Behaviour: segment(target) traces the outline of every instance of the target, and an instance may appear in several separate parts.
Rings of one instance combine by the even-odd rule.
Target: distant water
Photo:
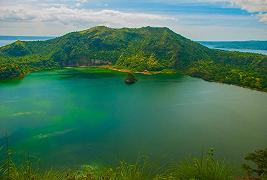
[[[14,42],[18,40],[25,41],[30,41],[45,40],[51,39],[54,37],[40,36],[0,36],[0,46],[3,46]]]
[[[222,50],[234,51],[245,52],[257,53],[260,54],[267,55],[267,51],[265,50],[259,50],[245,49],[237,49],[223,48],[219,48]]]
[[[240,165],[245,154],[259,148],[267,148],[267,110],[267,93],[261,92],[229,85],[208,82],[198,79],[180,75],[138,75],[138,82],[130,87],[124,83],[125,74],[115,73],[80,72],[73,69],[66,69],[56,71],[32,73],[22,80],[0,83],[0,133],[3,138],[6,133],[10,134],[9,141],[17,156],[22,156],[28,152],[36,158],[40,158],[43,165],[63,167],[84,164],[113,164],[121,160],[135,161],[139,156],[146,155],[154,162],[163,165],[168,162],[194,155],[200,155],[211,147],[215,148],[216,155],[220,158],[224,158],[229,162]],[[3,144],[4,139],[0,139]]]
[[[202,44],[205,45],[205,46],[213,49],[217,49],[231,51],[248,52],[261,54],[266,55],[267,55],[267,51],[265,50],[260,50],[246,49],[240,49],[226,48],[218,48],[214,46],[210,45]]]

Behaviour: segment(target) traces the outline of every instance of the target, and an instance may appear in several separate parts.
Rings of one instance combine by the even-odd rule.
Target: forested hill
[[[222,82],[267,91],[267,56],[257,54],[249,53],[231,52],[219,50],[213,50],[201,45],[173,32],[167,28],[146,27],[140,28],[131,28],[114,29],[101,26],[78,32],[73,32],[60,37],[44,41],[30,41],[32,42],[19,41],[0,48],[0,78],[4,79],[20,77],[29,72],[47,69],[59,68],[67,66],[96,65],[111,64],[119,68],[130,69],[134,71],[142,71],[146,70],[153,71],[159,71],[165,69],[174,69],[189,75],[202,78],[206,80]]]

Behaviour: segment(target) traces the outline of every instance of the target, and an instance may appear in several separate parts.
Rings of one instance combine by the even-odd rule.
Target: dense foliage
[[[249,162],[253,162],[255,164],[252,164],[252,165],[248,163],[243,165],[244,169],[247,171],[248,175],[253,175],[255,174],[263,178],[267,179],[267,147],[266,149],[256,150],[255,152],[251,153],[248,154],[245,158],[245,160]]]
[[[267,91],[267,56],[250,53],[232,52],[217,50],[213,50],[199,44],[183,37],[166,28],[158,28],[148,27],[133,29],[126,28],[118,29],[114,29],[101,26],[82,31],[69,33],[63,36],[45,41],[37,41],[33,42],[17,41],[9,45],[0,48],[0,79],[5,79],[17,77],[21,77],[29,72],[48,69],[70,66],[109,65],[113,64],[116,68],[129,69],[135,71],[160,71],[166,69],[171,69],[178,70],[187,74],[212,81],[216,81],[233,84],[265,91]]]

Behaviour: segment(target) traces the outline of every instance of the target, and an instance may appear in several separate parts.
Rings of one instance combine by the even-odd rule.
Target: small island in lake
[[[131,85],[129,84],[133,84],[137,82],[138,80],[134,75],[133,73],[128,73],[127,76],[124,81],[125,83]]]

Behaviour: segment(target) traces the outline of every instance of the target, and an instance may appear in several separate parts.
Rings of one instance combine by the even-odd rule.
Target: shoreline
[[[147,75],[164,74],[173,74],[178,73],[175,70],[171,69],[165,69],[161,71],[146,71],[148,70],[142,71],[135,71],[127,69],[122,69],[116,68],[113,66],[107,65],[104,65],[100,66],[67,66],[62,68],[91,68],[106,69],[115,71],[125,73],[142,74]]]
[[[107,69],[120,72],[127,73],[141,74],[148,75],[163,74],[174,74],[177,73],[173,70],[168,70],[168,69],[160,71],[150,71],[144,70],[146,71],[134,71],[127,69],[122,69],[116,68],[112,66],[109,66],[106,65],[102,66],[86,66],[89,67],[93,67],[98,68]]]
[[[58,68],[47,69],[39,71],[34,71],[25,73],[21,76],[4,79],[0,79],[0,81],[1,83],[13,80],[23,80],[28,74],[38,72],[55,70],[62,69],[67,68],[65,69],[74,68],[91,68],[106,69],[119,72],[126,73],[130,73],[147,75],[166,74],[174,74],[178,73],[194,78],[201,79],[207,82],[214,83],[218,83],[224,85],[229,85],[234,86],[259,92],[263,93],[267,93],[267,90],[254,88],[246,86],[242,86],[234,84],[227,83],[216,81],[210,79],[206,79],[201,77],[194,76],[190,74],[177,71],[170,69],[165,69],[161,71],[144,71],[142,72],[138,71],[134,71],[126,69],[119,69],[112,66],[106,65],[102,65],[104,66],[69,66]]]
[[[96,68],[98,68],[109,69],[115,71],[127,73],[141,74],[150,75],[155,74],[159,74],[162,72],[156,72],[144,71],[142,72],[138,71],[134,71],[126,69],[120,69],[110,66],[100,66]]]

